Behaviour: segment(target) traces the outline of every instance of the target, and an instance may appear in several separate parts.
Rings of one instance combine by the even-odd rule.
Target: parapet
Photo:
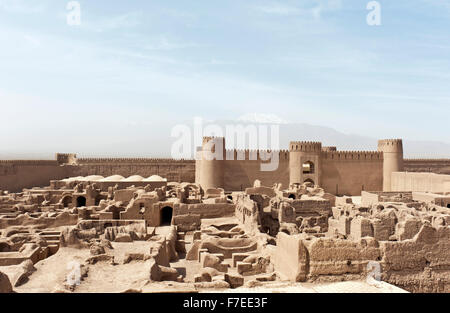
[[[403,148],[402,139],[384,139],[378,141],[378,151],[388,152],[395,153],[403,153]]]
[[[54,166],[58,165],[56,160],[0,160],[0,165],[20,166]]]
[[[290,152],[321,152],[322,150],[322,143],[320,142],[300,141],[292,141],[294,142],[290,142],[289,149]]]
[[[278,154],[279,160],[289,160],[289,150],[261,150],[235,149],[230,150],[226,150],[226,160],[249,160],[266,161],[271,159],[272,153]]]
[[[322,158],[332,160],[383,160],[383,152],[379,151],[323,151],[322,154]]]
[[[185,159],[181,159],[159,158],[81,158],[77,160],[77,164],[119,164],[123,163],[127,164],[136,164],[157,163],[185,163],[192,162],[195,160]]]

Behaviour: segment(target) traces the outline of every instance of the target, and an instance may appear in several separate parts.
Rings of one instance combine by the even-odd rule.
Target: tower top
[[[322,144],[321,142],[303,141],[291,141],[289,147],[290,152],[321,152],[322,148]]]
[[[402,139],[384,139],[378,141],[378,151],[380,151],[390,153],[403,153],[403,146]]]

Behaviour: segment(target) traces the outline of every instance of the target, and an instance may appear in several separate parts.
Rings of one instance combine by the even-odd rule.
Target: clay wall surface
[[[396,202],[409,203],[413,201],[412,192],[398,192],[392,191],[394,192],[371,191],[363,191],[361,194],[361,206],[367,207],[376,204],[380,202]]]
[[[245,196],[239,198],[236,205],[235,215],[238,220],[243,226],[245,230],[249,233],[253,234],[259,232],[260,217],[258,207],[255,201],[254,201],[249,197]]]
[[[309,270],[308,252],[303,242],[301,235],[288,235],[280,231],[277,236],[277,244],[275,252],[273,256],[273,262],[275,269],[282,279],[294,282],[305,281]]]
[[[139,175],[146,177],[153,175],[158,175],[171,181],[186,182],[195,182],[196,166],[200,161],[190,160],[156,159],[145,158],[74,158],[74,165],[63,164],[56,160],[0,160],[0,190],[8,190],[12,192],[19,192],[24,188],[41,187],[48,186],[50,180],[57,180],[70,177],[79,176],[100,175],[106,177],[117,174],[126,177],[133,175]],[[367,190],[382,190],[382,174],[383,160],[382,153],[376,152],[370,152],[322,151],[321,180],[320,184],[326,192],[342,194],[355,195],[359,194],[363,188]],[[265,172],[260,170],[261,159],[260,153],[256,153],[256,160],[249,160],[255,151],[244,151],[245,160],[237,160],[237,155],[241,151],[227,150],[227,155],[236,155],[235,160],[228,160],[224,161],[225,173],[225,191],[240,191],[253,185],[254,180],[259,179],[263,185],[270,186],[276,182],[281,182],[286,188],[289,184],[289,151],[279,151],[279,166],[277,170]],[[441,174],[450,174],[450,159],[404,159],[404,169],[408,172],[431,172]]]
[[[120,175],[126,177],[134,175],[139,175],[143,177],[148,177],[154,175],[158,175],[170,181],[181,182],[195,182],[195,160],[189,160],[158,159],[120,158],[110,159],[106,158],[98,159],[93,158],[77,159],[78,166],[73,176],[79,176],[100,175],[106,177],[113,175]]]
[[[412,292],[450,292],[450,274],[449,244],[450,228],[443,226],[435,228],[425,224],[416,235],[411,239],[399,241],[381,241],[368,237],[357,240],[346,240],[330,238],[316,238],[308,240],[304,240],[301,235],[287,235],[281,232],[278,234],[276,252],[273,257],[273,262],[275,269],[282,278],[295,282],[304,281],[309,278],[317,278],[321,276],[330,276],[354,274],[366,278],[372,268],[367,264],[378,264],[382,280],[400,287]]]
[[[297,200],[293,200],[291,204],[295,211],[296,215],[303,216],[323,214],[327,215],[331,213],[331,204],[329,200],[321,199],[301,199]]]
[[[326,152],[322,153],[322,172],[320,186],[328,193],[340,195],[360,195],[362,190],[382,190],[383,182],[383,158],[382,153],[376,152],[347,152],[341,151],[339,152]]]
[[[409,172],[430,172],[438,174],[450,174],[450,159],[404,159],[404,171]]]
[[[450,191],[450,175],[443,175],[432,173],[418,173],[398,172],[394,172],[391,179],[393,191],[405,191],[428,192],[432,192],[437,193]]]
[[[275,183],[282,183],[286,189],[289,185],[289,153],[286,151],[279,151],[279,163],[278,168],[274,171],[261,171],[261,163],[269,163],[260,159],[259,154],[255,155],[256,161],[249,158],[253,155],[247,150],[245,153],[245,160],[237,160],[237,155],[235,151],[234,152],[235,160],[225,160],[224,165],[225,169],[224,174],[225,175],[224,180],[225,184],[224,189],[227,191],[243,191],[247,188],[252,187],[255,180],[260,180],[262,186],[271,186]],[[227,151],[227,155],[233,154],[233,149],[232,152]]]
[[[56,160],[12,160],[10,161],[0,161],[0,190],[7,190],[11,192],[20,192],[23,188],[42,187],[49,185],[50,180],[58,179],[62,179],[70,176],[73,170],[73,166],[59,166]]]
[[[0,220],[0,229],[5,229],[11,226],[18,226],[37,225],[37,224],[46,226],[46,228],[54,227],[71,225],[75,225],[78,221],[78,215],[74,214],[70,214],[65,212],[55,217],[45,217],[33,218],[28,215],[22,214],[18,216],[13,218],[1,217]]]
[[[200,203],[198,204],[181,204],[177,207],[174,208],[174,215],[184,215],[188,214],[193,215],[198,215],[202,218],[215,218],[227,216],[233,216],[235,212],[235,204],[222,203],[208,204]]]
[[[58,180],[71,177],[79,176],[100,175],[106,177],[113,175],[120,175],[127,177],[134,175],[140,175],[144,177],[148,177],[154,175],[158,175],[170,181],[183,182],[195,182],[195,160],[149,159],[126,159],[122,158],[110,159],[81,158],[76,160],[77,164],[71,165],[61,165],[55,160],[14,160],[0,161],[0,190],[7,190],[11,192],[20,192],[23,188],[42,187],[48,186],[51,180]]]

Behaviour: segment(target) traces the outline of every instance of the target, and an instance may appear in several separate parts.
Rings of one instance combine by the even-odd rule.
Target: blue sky
[[[100,141],[123,142],[133,138],[144,138],[144,132],[162,132],[161,136],[170,136],[170,128],[163,128],[167,124],[200,116],[206,119],[235,119],[249,113],[274,114],[286,121],[328,126],[343,132],[379,138],[401,138],[419,140],[437,140],[450,143],[450,0],[380,1],[382,26],[367,26],[367,1],[356,0],[238,1],[233,0],[159,1],[113,1],[97,0],[81,1],[81,26],[69,26],[66,22],[66,0],[0,0],[0,93],[2,150],[61,150],[95,149]]]

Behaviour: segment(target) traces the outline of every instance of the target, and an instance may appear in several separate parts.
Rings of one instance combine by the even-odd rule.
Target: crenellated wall
[[[203,182],[207,185],[216,185],[228,191],[239,191],[252,186],[257,178],[265,186],[271,186],[275,183],[282,183],[284,188],[288,188],[291,183],[302,183],[310,180],[332,194],[359,195],[362,190],[372,190],[387,191],[385,185],[390,182],[392,172],[402,171],[403,166],[406,172],[431,172],[441,174],[450,174],[450,159],[404,159],[401,139],[379,140],[379,151],[337,151],[336,147],[322,147],[320,142],[295,141],[290,143],[289,150],[276,151],[279,164],[275,171],[261,171],[261,165],[270,163],[268,152],[253,150],[224,150],[225,142],[220,138],[205,137],[198,155],[203,155],[206,143],[212,139],[219,143],[223,150],[224,160],[184,160],[145,158],[77,158],[75,154],[56,154],[55,160],[0,160],[0,190],[20,191],[24,188],[49,186],[49,181],[78,176],[100,175],[106,177],[113,175],[121,175],[125,177],[136,175],[146,177],[157,175],[176,182]],[[302,166],[306,162],[311,162],[314,168],[313,172],[305,173]]]
[[[79,176],[100,175],[105,177],[113,175],[120,175],[127,177],[134,175],[140,175],[144,177],[148,177],[154,175],[158,175],[168,179],[168,181],[185,182],[195,182],[195,160],[189,160],[158,159],[106,158],[83,158],[70,160],[71,164],[61,164],[61,157],[57,160],[16,160],[0,161],[0,190],[7,190],[11,192],[20,192],[23,188],[42,187],[49,186],[50,180],[58,180],[71,177]]]
[[[321,161],[322,171],[320,185],[325,191],[333,194],[344,195],[360,195],[362,190],[382,190],[383,184],[383,153],[372,151],[347,151],[329,152],[322,152],[322,163]]]
[[[168,181],[185,182],[194,182],[195,178],[195,160],[189,160],[159,159],[143,158],[82,158],[77,160],[77,166],[72,176],[79,176],[100,175],[105,177],[113,175],[120,175],[127,177],[134,175],[139,175],[144,177],[148,177],[152,175],[158,175],[168,179]]]
[[[450,159],[404,159],[404,171],[409,172],[430,172],[438,174],[450,174]]]

